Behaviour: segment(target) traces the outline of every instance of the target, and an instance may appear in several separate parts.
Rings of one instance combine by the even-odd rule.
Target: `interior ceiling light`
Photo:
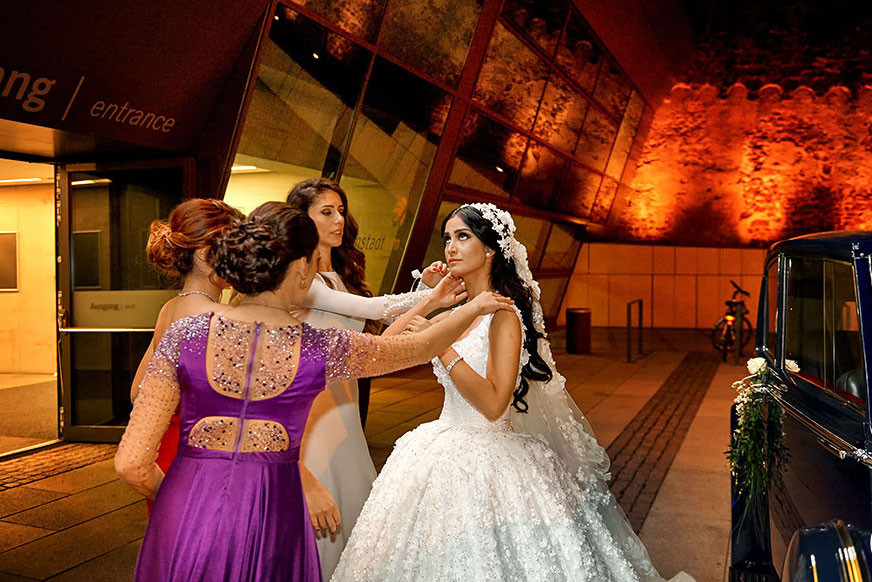
[[[312,54],[313,58],[317,60],[318,59],[320,58],[318,54],[314,52]]]
[[[18,178],[14,179],[0,179],[0,183],[5,184],[30,183],[40,182],[44,179],[40,178]]]
[[[101,184],[106,184],[111,183],[111,179],[86,179],[84,180],[77,180],[70,183],[73,186],[79,186]]]
[[[499,166],[495,166],[496,170],[501,173],[505,172],[504,171],[504,169]]]

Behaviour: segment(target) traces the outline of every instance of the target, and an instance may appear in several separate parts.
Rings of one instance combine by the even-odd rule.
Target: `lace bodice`
[[[450,377],[438,357],[432,360],[434,373],[439,383],[444,387],[445,399],[440,419],[453,425],[476,426],[493,430],[510,430],[510,404],[498,420],[491,422],[474,407],[460,392]],[[455,350],[473,370],[481,376],[485,378],[487,371],[489,348],[489,331],[494,314],[488,314],[464,337],[452,345]],[[520,383],[520,368],[525,364],[523,353],[515,386]]]

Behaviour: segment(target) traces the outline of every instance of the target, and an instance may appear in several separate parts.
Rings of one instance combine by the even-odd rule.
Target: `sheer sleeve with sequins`
[[[120,478],[146,497],[153,498],[164,476],[156,462],[158,446],[179,403],[179,389],[177,377],[177,369],[180,347],[180,338],[190,318],[184,318],[173,323],[163,336],[149,363],[132,410],[128,426],[123,435],[115,457],[115,467]]]
[[[377,376],[424,363],[429,359],[425,353],[427,340],[419,334],[407,334],[391,336],[378,336],[346,330],[333,329],[315,330],[325,362],[326,383],[361,377]]]
[[[390,323],[410,309],[418,302],[429,295],[433,291],[429,289],[395,295],[385,295],[374,297],[365,297],[342,291],[332,289],[316,277],[310,288],[306,298],[301,307],[313,308],[346,316],[364,319],[380,320]]]

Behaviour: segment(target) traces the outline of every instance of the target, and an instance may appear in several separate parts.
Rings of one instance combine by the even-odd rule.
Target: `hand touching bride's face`
[[[490,249],[476,236],[465,222],[458,216],[452,216],[445,224],[443,239],[445,259],[453,276],[464,278],[483,270],[486,274],[490,272],[494,251]]]

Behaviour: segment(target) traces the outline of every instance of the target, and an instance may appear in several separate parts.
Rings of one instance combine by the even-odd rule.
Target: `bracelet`
[[[456,363],[463,359],[463,356],[459,355],[456,357],[450,362],[445,366],[446,371],[449,375]]]

